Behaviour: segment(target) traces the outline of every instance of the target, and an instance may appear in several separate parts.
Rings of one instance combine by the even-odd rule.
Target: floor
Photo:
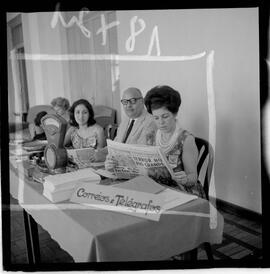
[[[223,216],[225,221],[223,239],[222,244],[212,245],[213,254],[215,260],[248,259],[262,259],[262,228],[261,224],[255,221],[240,217],[235,214],[219,209],[220,212]],[[28,264],[25,240],[23,217],[23,213],[19,206],[15,206],[20,210],[11,210],[11,264]],[[70,263],[74,262],[72,257],[59,246],[42,227],[38,226],[40,243],[41,259],[41,263]],[[201,260],[207,259],[204,249],[200,247],[198,251],[198,259]],[[18,205],[16,200],[10,197],[11,205]],[[172,260],[181,260],[181,256],[176,256],[167,259]]]

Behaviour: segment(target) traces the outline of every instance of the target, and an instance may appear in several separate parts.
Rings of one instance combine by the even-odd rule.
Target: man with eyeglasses
[[[121,123],[117,131],[117,135],[114,140],[120,142],[131,144],[145,144],[152,145],[154,138],[156,130],[157,130],[152,115],[148,113],[144,105],[144,102],[142,94],[140,90],[134,87],[130,87],[124,91],[121,101],[124,111],[127,116]]]
[[[124,143],[131,144],[135,144],[152,145],[155,139],[155,135],[157,128],[152,115],[148,113],[144,105],[143,97],[141,92],[138,88],[130,87],[124,91],[121,101],[125,113],[127,117],[122,120],[117,130],[117,134],[114,141]],[[104,148],[95,154],[96,161],[104,161],[107,153],[107,148]],[[109,160],[107,158],[105,164],[109,164]]]
[[[124,91],[123,96],[121,102],[127,117],[121,122],[117,132],[117,135],[114,140],[118,142],[133,144],[153,145],[157,128],[152,115],[148,113],[144,105],[144,101],[140,90],[134,87],[130,87]],[[111,171],[112,171],[117,164],[117,160],[112,157],[108,155],[105,162],[105,169]]]

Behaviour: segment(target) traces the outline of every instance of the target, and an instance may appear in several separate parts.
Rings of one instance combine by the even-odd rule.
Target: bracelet
[[[192,174],[188,174],[187,176],[187,180],[186,184],[187,186],[191,186],[195,185],[195,184],[197,180],[194,180],[193,176],[194,178],[194,175]]]

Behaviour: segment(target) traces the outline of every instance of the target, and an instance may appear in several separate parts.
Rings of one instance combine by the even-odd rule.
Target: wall
[[[9,96],[8,105],[8,116],[9,122],[14,123],[16,119],[15,118],[14,111],[15,113],[15,92],[12,74],[12,69],[10,56],[10,52],[12,49],[12,42],[11,44],[12,39],[11,32],[9,27],[7,27],[7,62],[8,68],[7,66],[8,85]],[[11,20],[13,18],[12,16]]]
[[[205,57],[196,60],[163,62],[155,61],[120,61],[120,91],[130,86],[138,86],[144,93],[152,87],[158,84],[168,84],[180,91],[183,101],[179,117],[184,127],[190,129],[194,134],[208,139],[209,123],[207,99],[206,66],[206,59],[210,52],[214,51],[213,85],[215,98],[216,134],[215,168],[214,172],[216,192],[218,198],[249,209],[261,213],[260,141],[259,77],[258,12],[257,8],[248,8],[244,9],[196,10],[117,11],[117,18],[120,22],[118,30],[118,36],[119,54],[124,55],[146,55],[150,44],[150,38],[154,27],[158,26],[158,36],[161,56],[189,56],[206,51]],[[126,44],[131,32],[130,22],[134,16],[138,16],[134,31],[138,33],[141,28],[140,19],[145,21],[145,29],[135,37],[135,44],[134,51],[127,52]],[[155,42],[151,55],[158,54]]]
[[[27,73],[28,77],[30,107],[37,104],[50,104],[51,100],[56,97],[61,96],[71,99],[70,91],[69,74],[67,65],[67,61],[58,61],[50,60],[46,61],[40,60],[26,60]],[[49,12],[43,12],[37,13],[22,14],[25,54],[55,54],[57,55],[66,53],[66,35],[65,30],[58,25],[54,29],[50,25],[53,13]]]
[[[106,60],[91,58],[91,56],[99,56],[108,55],[111,53],[117,53],[117,34],[115,28],[106,35],[106,42],[103,44],[102,34],[98,32],[101,26],[101,16],[104,15],[104,20],[107,22],[114,22],[116,13],[114,12],[92,12],[89,14],[83,14],[83,25],[89,37],[81,30],[77,24],[71,26],[66,28],[67,36],[67,46],[69,54],[79,56],[86,55],[86,60],[70,60],[68,65],[69,65],[72,100],[76,100],[80,98],[86,98],[93,104],[101,104],[113,107],[119,106],[119,100],[116,101],[117,94],[119,94],[119,87],[114,85],[114,68],[112,60]],[[65,14],[65,21],[70,22],[71,18],[79,18],[79,12],[70,12]]]
[[[18,26],[21,25],[21,16],[17,13],[8,13],[7,16],[7,62],[8,82],[9,98],[8,102],[8,106],[9,112],[8,119],[11,124],[15,124],[19,126],[22,121],[22,113],[23,109],[22,104],[22,95],[21,91],[22,87],[19,78],[19,62],[13,58],[18,48],[22,46],[22,42],[21,28]],[[12,30],[17,29],[12,35]]]
[[[88,59],[82,60],[73,60],[69,59],[61,60],[27,60],[27,66],[30,102],[30,106],[37,104],[48,104],[55,96],[63,96],[67,98],[72,102],[81,98],[85,98],[93,104],[102,104],[113,107],[119,108],[119,86],[113,81],[114,73],[113,61],[95,60]],[[79,20],[80,12],[61,12],[56,24],[53,28],[51,24],[55,14],[54,12],[40,12],[42,13],[23,14],[23,22],[26,53],[33,54],[39,54],[56,57],[67,54],[77,57],[84,54],[88,55],[117,53],[117,37],[116,30],[110,32],[108,36],[106,45],[102,46],[101,35],[96,35],[97,30],[99,29],[101,24],[100,14],[97,12],[91,13],[91,17],[84,13],[82,25],[91,32],[91,37],[86,37],[77,24],[70,24],[70,20]],[[113,21],[115,17],[115,12],[104,12],[106,21]]]

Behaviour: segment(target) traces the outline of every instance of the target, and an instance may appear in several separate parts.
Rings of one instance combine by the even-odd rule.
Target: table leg
[[[40,263],[40,249],[39,245],[38,228],[37,224],[30,214],[29,215],[23,208],[24,219],[26,238],[28,260],[29,264],[35,264]]]
[[[29,264],[33,264],[33,251],[32,247],[30,231],[28,219],[28,216],[27,212],[23,209],[24,222],[25,230],[26,245],[27,247],[28,262]]]

